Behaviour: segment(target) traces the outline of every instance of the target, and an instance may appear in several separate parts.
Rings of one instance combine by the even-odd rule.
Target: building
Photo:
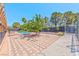
[[[7,25],[6,20],[4,9],[4,4],[2,3],[0,3],[0,32],[2,32],[6,30],[7,29]]]

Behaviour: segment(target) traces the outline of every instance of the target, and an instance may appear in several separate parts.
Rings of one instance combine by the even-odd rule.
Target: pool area
[[[32,33],[30,32],[17,32],[24,35]]]

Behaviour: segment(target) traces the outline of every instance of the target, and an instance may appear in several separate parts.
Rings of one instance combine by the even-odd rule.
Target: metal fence
[[[66,32],[65,31],[68,33],[75,33],[76,29],[75,31],[75,26],[66,26],[66,30],[65,27],[58,27],[59,29],[57,31],[56,27],[50,28],[48,29],[50,30],[44,29],[43,28],[42,32],[58,32],[56,31],[60,32],[58,31],[62,32]]]
[[[76,28],[75,34],[78,40],[79,40],[79,21],[78,19],[75,25],[75,30]]]

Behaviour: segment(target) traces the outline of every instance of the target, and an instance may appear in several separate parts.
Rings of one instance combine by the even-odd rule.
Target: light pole
[[[77,20],[76,29],[76,34],[79,41],[79,16],[77,16]]]
[[[77,28],[78,26],[77,31],[78,35],[77,33],[78,36],[78,41],[79,39],[79,20],[78,18]]]
[[[67,17],[65,15],[64,19],[65,25],[65,36],[66,34],[66,29]]]

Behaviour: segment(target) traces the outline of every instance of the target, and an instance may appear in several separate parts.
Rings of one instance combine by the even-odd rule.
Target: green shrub
[[[62,36],[64,35],[64,32],[58,32],[57,35]]]
[[[17,31],[20,32],[25,32],[27,31],[21,30]]]

